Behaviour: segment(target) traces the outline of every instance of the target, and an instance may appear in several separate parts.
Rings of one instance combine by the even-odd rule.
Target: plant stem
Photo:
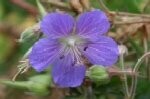
[[[131,99],[134,99],[135,95],[136,88],[137,82],[137,76],[135,75],[133,75],[132,78],[131,88],[130,93]],[[137,63],[136,63],[134,68],[133,71],[134,72],[138,72],[138,70],[141,64],[144,60],[144,59],[150,55],[150,52],[146,52],[148,53],[145,53],[142,57],[138,59]]]
[[[129,95],[130,97],[129,92],[128,85],[127,76],[125,72],[123,75],[123,85],[125,92],[125,99],[128,98],[129,99]],[[123,72],[125,70],[124,61],[124,56],[123,52],[120,56],[120,65]]]
[[[85,94],[84,99],[93,99],[93,95],[92,88],[91,86],[87,86],[85,89]]]

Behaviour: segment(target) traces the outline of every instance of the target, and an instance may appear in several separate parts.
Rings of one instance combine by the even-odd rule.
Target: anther
[[[59,57],[61,58],[59,59],[62,59],[66,56],[63,55]]]
[[[86,51],[88,47],[84,47],[84,49],[82,50]]]

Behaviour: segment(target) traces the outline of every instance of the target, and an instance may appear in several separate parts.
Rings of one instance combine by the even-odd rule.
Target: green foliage
[[[105,5],[106,3],[106,5],[110,10],[115,11],[122,11],[136,13],[138,13],[147,12],[143,10],[146,9],[148,9],[149,6],[146,4],[150,1],[148,0],[100,0],[104,2]],[[100,6],[100,5],[98,1],[101,1],[99,0],[91,0],[93,6],[97,7],[98,9]]]
[[[7,18],[8,15],[12,13],[17,12],[18,16],[20,16],[20,18],[23,18],[28,16],[28,12],[23,9],[22,9],[18,6],[13,3],[12,4],[12,0],[1,0],[0,3],[0,21],[2,21]],[[37,3],[33,0],[27,0],[27,2],[29,2],[33,5],[34,5]]]
[[[8,37],[4,35],[0,35],[0,63],[5,60],[7,56],[5,55],[9,53],[9,49],[12,48],[13,43],[11,41]]]
[[[47,88],[52,87],[53,83],[52,85],[52,80],[50,76],[51,75],[44,74],[46,75],[35,75],[37,76],[30,77],[28,81],[13,81],[1,80],[0,83],[4,84],[10,87],[16,88],[30,90],[28,91],[32,92],[37,95],[43,95],[41,96],[46,95],[49,93],[49,89]]]

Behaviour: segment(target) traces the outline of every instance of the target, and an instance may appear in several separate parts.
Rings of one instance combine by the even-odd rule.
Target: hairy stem
[[[123,85],[125,92],[125,99],[128,98],[129,99],[129,91],[128,87],[127,74],[125,73],[123,73]],[[123,72],[125,70],[124,61],[124,56],[123,52],[120,56],[120,65]]]
[[[137,82],[137,76],[135,75],[133,75],[132,78],[131,88],[130,93],[131,99],[134,99],[135,95],[136,88]],[[137,63],[136,63],[134,68],[133,71],[134,72],[138,72],[138,70],[141,64],[144,60],[144,59],[150,55],[150,52],[146,52],[148,53],[145,53],[142,57],[138,59]]]

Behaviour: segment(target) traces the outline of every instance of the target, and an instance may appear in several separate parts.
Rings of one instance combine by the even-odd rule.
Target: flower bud
[[[109,78],[109,74],[107,72],[105,67],[99,65],[95,65],[91,67],[90,66],[88,73],[87,71],[87,76],[94,82],[100,85],[103,84],[104,84],[108,83],[110,79]]]
[[[126,46],[124,45],[120,45],[118,46],[119,52],[120,55],[127,54],[128,54],[128,50]]]
[[[29,79],[29,83],[30,87],[29,85],[28,88],[31,92],[33,92],[38,95],[46,95],[50,92],[49,91],[48,87],[53,86],[51,76],[49,75],[38,75],[36,76],[30,77]]]
[[[39,28],[39,24],[36,24],[32,27],[26,28],[21,34],[21,36],[19,40],[20,43],[27,43],[27,42],[32,44],[36,41],[38,40],[40,33],[38,33],[40,26]],[[35,32],[36,32],[36,33],[35,34]]]
[[[10,87],[22,89],[28,90],[33,93],[37,95],[42,95],[40,96],[47,95],[49,93],[49,89],[47,89],[51,86],[53,86],[52,83],[51,77],[48,75],[36,75],[38,76],[34,76],[30,78],[29,77],[29,81],[10,81],[4,80],[0,82],[1,83],[6,85]]]
[[[35,93],[33,94],[44,96],[42,95],[47,95],[49,92],[48,86],[42,83],[32,81],[28,81],[27,85],[28,84],[29,85],[28,88],[29,91]]]

